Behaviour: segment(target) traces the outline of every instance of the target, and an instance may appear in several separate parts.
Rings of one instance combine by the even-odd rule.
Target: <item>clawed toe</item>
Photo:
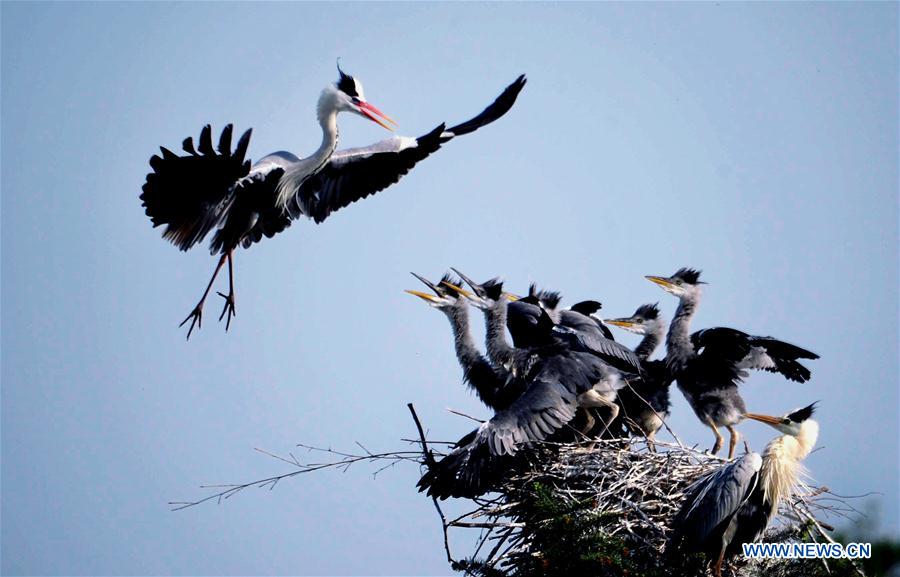
[[[226,333],[230,327],[230,321],[235,315],[236,317],[235,302],[233,294],[226,295],[220,292],[216,293],[223,298],[225,302],[222,312],[219,317],[219,321],[220,321],[227,316],[226,323]]]
[[[199,303],[194,309],[179,325],[180,327],[186,324],[189,319],[191,322],[187,335],[186,339],[189,340],[191,334],[195,326],[199,329],[202,325],[202,303]]]

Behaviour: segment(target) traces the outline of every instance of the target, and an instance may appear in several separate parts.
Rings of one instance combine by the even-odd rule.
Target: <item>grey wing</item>
[[[419,162],[440,148],[444,125],[442,124],[431,132],[417,139],[399,137],[380,142],[370,147],[341,151],[335,154],[322,170],[306,179],[286,205],[292,219],[304,214],[320,224],[332,213],[382,190],[395,183]]]
[[[703,543],[719,525],[733,516],[747,499],[757,483],[762,461],[759,453],[750,453],[702,478],[688,489],[687,496],[673,522],[673,540],[699,545]]]
[[[796,359],[819,359],[818,355],[794,345],[769,337],[758,337],[754,336],[749,338],[750,344],[750,351],[737,366],[742,369],[746,368],[760,370],[764,370],[781,374],[787,379],[802,383],[810,379],[811,375],[810,370]]]
[[[543,440],[573,419],[576,408],[576,393],[558,380],[544,379],[539,375],[527,390],[505,410],[498,413],[490,420],[482,424],[478,432],[478,440],[487,443],[492,455],[514,455],[522,445],[530,442]]]
[[[595,332],[577,331],[564,327],[557,327],[553,330],[573,345],[576,349],[590,352],[597,355],[613,367],[622,371],[635,374],[642,374],[643,369],[640,358],[629,348],[615,341],[605,338],[598,328]]]
[[[382,141],[372,146],[336,152],[320,171],[304,181],[287,204],[287,209],[294,219],[303,214],[320,223],[332,213],[350,204],[380,191],[395,183],[418,163],[439,149],[441,145],[458,136],[470,133],[500,118],[511,108],[525,83],[524,74],[506,88],[494,102],[473,118],[448,129],[442,124],[427,134],[418,138],[399,137]]]

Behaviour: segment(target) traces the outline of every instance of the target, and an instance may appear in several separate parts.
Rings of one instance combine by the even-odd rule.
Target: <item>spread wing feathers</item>
[[[530,442],[543,440],[569,422],[574,417],[576,409],[576,392],[558,380],[543,380],[540,375],[524,393],[505,410],[498,413],[479,428],[475,443],[486,443],[492,455],[515,455],[521,446]]]
[[[521,75],[500,94],[494,102],[483,110],[480,114],[469,120],[449,128],[442,136],[442,142],[446,142],[454,137],[470,133],[498,119],[511,109],[517,98],[519,93],[525,85],[527,81],[524,74]]]
[[[752,492],[756,487],[762,462],[760,455],[756,453],[750,453],[703,477],[688,489],[686,497],[672,524],[673,532],[671,540],[676,546],[684,544],[690,547],[701,546],[722,524],[730,521],[732,517],[749,498]]]
[[[458,441],[453,451],[441,460],[429,466],[417,484],[419,491],[426,491],[429,496],[444,499],[449,497],[462,498],[473,498],[492,490],[499,482],[508,477],[513,469],[527,462],[526,452],[521,452],[515,456],[496,456],[491,454],[488,445],[483,442],[475,442],[479,431],[476,429]]]
[[[612,340],[605,338],[599,330],[595,332],[577,331],[564,327],[557,327],[553,329],[560,337],[569,342],[570,346],[575,350],[593,353],[599,357],[611,366],[626,373],[641,374],[643,370],[640,358],[629,348]]]
[[[250,172],[250,163],[245,157],[252,130],[247,130],[240,138],[234,150],[231,151],[232,127],[229,123],[222,131],[216,150],[213,146],[210,125],[203,126],[196,149],[190,136],[183,141],[183,148],[187,155],[180,156],[161,146],[161,155],[155,155],[149,160],[152,171],[147,176],[140,198],[154,226],[167,225],[162,236],[182,250],[187,250],[203,239],[211,230],[219,224],[233,192],[233,184]]]
[[[728,365],[720,367],[723,371],[741,372],[748,369],[769,371],[781,374],[790,380],[801,382],[807,381],[811,375],[810,370],[796,360],[820,358],[816,354],[791,344],[769,337],[756,337],[731,328],[718,327],[698,331],[691,335],[691,340],[695,350],[704,361],[711,364]]]
[[[335,154],[322,170],[306,179],[287,204],[287,211],[291,218],[297,218],[302,214],[311,218],[317,223],[324,221],[331,213],[382,190],[395,183],[419,162],[440,148],[441,142],[440,136],[445,127],[441,124],[429,133],[417,139],[397,138],[386,140],[369,147],[343,151]]]
[[[474,118],[448,129],[442,124],[427,134],[416,139],[399,137],[382,141],[372,146],[336,152],[320,171],[306,179],[299,187],[287,204],[287,210],[292,219],[304,214],[320,224],[333,212],[380,191],[395,183],[418,163],[440,148],[442,144],[457,136],[470,133],[500,118],[511,108],[525,83],[523,74],[514,82],[490,105]]]

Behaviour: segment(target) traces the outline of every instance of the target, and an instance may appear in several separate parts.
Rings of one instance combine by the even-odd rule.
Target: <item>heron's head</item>
[[[459,287],[461,281],[452,278],[448,275],[444,275],[440,281],[436,284],[431,282],[415,273],[410,273],[429,288],[433,293],[429,293],[413,290],[406,290],[406,292],[422,299],[435,308],[442,310],[447,310],[458,307],[465,306],[466,301],[463,297],[471,294]]]
[[[516,300],[516,298],[503,291],[503,282],[498,278],[494,278],[479,284],[475,282],[452,266],[451,270],[455,273],[470,287],[472,292],[463,291],[465,295],[473,305],[480,309],[485,310],[491,309],[499,303],[509,300]]]
[[[662,328],[663,321],[659,316],[658,304],[644,304],[639,307],[632,316],[623,318],[608,319],[604,321],[607,324],[613,325],[623,329],[629,332],[641,335],[652,334]]]
[[[679,298],[688,298],[698,296],[700,292],[700,285],[707,284],[699,280],[701,271],[688,268],[681,268],[670,277],[648,276],[646,278],[658,285],[667,292]]]
[[[366,100],[362,84],[359,80],[343,71],[338,63],[339,79],[333,84],[326,88],[323,97],[327,97],[331,100],[330,105],[339,112],[343,111],[355,113],[372,121],[393,132],[393,128],[383,121],[396,125],[395,121]]]
[[[810,433],[812,429],[818,430],[818,424],[811,418],[815,410],[816,402],[797,410],[780,417],[771,416],[752,413],[746,413],[744,417],[767,424],[785,434],[797,437],[804,433]]]
[[[535,283],[532,283],[529,287],[529,297],[535,297],[539,302],[540,306],[552,314],[558,307],[562,299],[560,292],[539,289]]]

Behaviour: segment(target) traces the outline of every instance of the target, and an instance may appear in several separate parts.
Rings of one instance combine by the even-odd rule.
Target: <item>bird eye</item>
[[[354,96],[353,98],[352,96],[352,101],[354,104],[358,104],[360,103],[360,99],[359,98]]]

